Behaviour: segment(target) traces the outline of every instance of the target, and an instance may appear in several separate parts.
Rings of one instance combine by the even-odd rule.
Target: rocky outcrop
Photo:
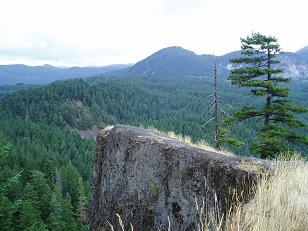
[[[205,202],[208,212],[217,207],[222,212],[228,210],[232,204],[236,202],[235,198],[240,201],[249,201],[253,194],[252,188],[258,180],[261,173],[266,171],[269,167],[269,162],[256,159],[231,156],[227,156],[190,146],[182,142],[152,131],[123,125],[117,125],[110,129],[102,130],[97,137],[97,146],[93,168],[93,189],[89,216],[90,230],[111,230],[107,222],[114,225],[117,231],[118,219],[116,213],[120,215],[126,227],[131,223],[136,230],[167,230],[170,221],[171,230],[196,230],[198,214],[195,201],[201,201],[206,198]]]

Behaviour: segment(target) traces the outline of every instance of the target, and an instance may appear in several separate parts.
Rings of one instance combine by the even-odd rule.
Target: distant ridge
[[[132,66],[121,70],[120,72],[116,71],[114,73],[122,75],[137,75],[146,76],[150,75],[163,76],[211,76],[213,69],[212,64],[213,60],[213,56],[208,54],[198,55],[193,52],[178,46],[174,46],[170,47],[164,48],[156,52]],[[308,46],[295,53],[289,52],[285,52],[280,55],[281,67],[285,69],[284,75],[289,76],[294,79],[308,80]],[[216,56],[216,59],[219,66],[219,71],[223,77],[226,77],[232,66],[229,60],[232,58],[237,57],[241,55],[241,51],[234,51],[221,56]]]
[[[118,76],[148,76],[152,75],[159,76],[212,76],[213,66],[213,56],[208,54],[198,55],[192,51],[190,51],[178,46],[171,46],[160,50],[133,65],[125,64],[121,65],[112,65],[101,67],[56,67],[49,65],[37,66],[33,67],[20,64],[12,65],[0,65],[0,85],[10,85],[19,83],[32,84],[45,84],[56,80],[60,80],[76,78],[84,78],[92,76],[102,75],[107,76],[111,75]],[[292,79],[308,81],[308,45],[296,52],[285,52],[280,55],[281,67],[285,69],[284,75],[292,78]],[[216,56],[216,60],[218,64],[219,75],[225,78],[230,70],[234,66],[229,62],[230,58],[238,57],[242,53],[239,51],[235,51],[221,56]]]
[[[18,83],[31,84],[44,84],[52,82],[57,80],[61,80],[79,78],[84,78],[97,75],[103,74],[108,72],[122,69],[126,68],[131,65],[122,64],[116,65],[111,65],[100,67],[57,67],[50,65],[46,64],[42,66],[29,66],[21,64],[15,64],[11,65],[0,65],[0,85],[13,85]]]

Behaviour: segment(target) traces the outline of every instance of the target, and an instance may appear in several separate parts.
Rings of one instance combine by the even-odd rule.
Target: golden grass
[[[232,156],[234,156],[234,154],[229,151],[225,149],[218,150],[213,147],[212,147],[205,141],[201,141],[194,143],[191,138],[190,136],[186,136],[181,134],[176,134],[176,133],[172,131],[164,132],[152,126],[150,126],[145,129],[160,133],[171,138],[176,139],[182,141],[182,142],[195,147],[205,150],[218,153],[225,155]],[[107,125],[102,129],[106,130],[110,130],[115,126],[111,125]],[[146,128],[142,125],[138,126],[141,128]]]
[[[112,129],[114,126],[115,125],[105,125],[107,126],[103,127],[103,130],[108,130],[108,131]]]
[[[181,141],[189,145],[209,151],[219,153],[224,155],[233,156],[234,156],[234,154],[225,149],[218,150],[213,147],[212,147],[205,141],[201,141],[194,143],[191,138],[190,136],[186,136],[179,134],[177,134],[174,132],[173,131],[163,132],[154,127],[149,126],[147,129],[157,132],[158,132],[164,135]]]
[[[237,231],[241,230],[250,231],[303,231],[308,230],[308,164],[303,160],[294,160],[290,161],[276,161],[277,168],[273,174],[269,177],[265,177],[260,181],[255,190],[255,195],[253,200],[246,204],[239,204],[236,208],[232,208],[234,212],[225,215],[219,214],[216,208],[212,211],[206,211],[200,206],[196,206],[201,219],[198,221],[199,227],[198,231],[206,231],[210,230],[221,231],[225,230],[230,231]],[[222,219],[225,219],[225,226],[222,225]],[[203,214],[212,214],[208,218]]]
[[[277,161],[277,168],[272,176],[268,178],[264,178],[257,186],[254,199],[247,204],[239,206],[234,214],[228,221],[229,225],[228,230],[246,230],[250,231],[269,230],[275,230],[301,231],[308,230],[308,164],[303,160],[295,160],[291,161]]]

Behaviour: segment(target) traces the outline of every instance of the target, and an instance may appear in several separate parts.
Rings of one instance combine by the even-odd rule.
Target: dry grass
[[[277,168],[274,175],[269,178],[265,178],[261,181],[256,189],[256,193],[254,199],[250,202],[237,208],[236,212],[229,221],[229,230],[247,230],[251,231],[264,230],[272,230],[279,231],[281,230],[300,231],[308,230],[308,165],[302,160],[294,160],[292,161],[277,161]]]
[[[219,153],[224,155],[233,156],[235,155],[229,151],[225,149],[218,150],[213,147],[212,147],[205,141],[200,141],[196,143],[192,142],[192,140],[190,136],[185,136],[181,134],[176,134],[175,132],[171,131],[165,132],[161,131],[156,128],[152,126],[148,127],[146,129],[163,134],[163,135],[168,136],[175,139],[179,140],[189,145],[200,148],[204,150]],[[102,129],[107,130],[111,130],[113,127],[113,125],[107,125]],[[146,128],[142,125],[141,125],[138,127],[144,128]]]
[[[109,130],[108,131],[112,129],[114,126],[112,125],[107,125],[101,129],[105,130]]]
[[[170,137],[181,141],[189,145],[200,148],[204,150],[205,150],[218,153],[225,155],[232,156],[234,156],[234,154],[225,149],[219,150],[215,149],[215,148],[210,146],[206,141],[200,141],[196,143],[193,143],[191,138],[190,136],[186,136],[179,134],[174,133],[176,132],[171,131],[167,132],[163,132],[159,130],[154,127],[148,127],[147,129],[163,134]]]
[[[218,210],[211,211],[210,214],[215,214],[208,217],[203,216],[210,211],[207,211],[205,213],[206,208],[202,210],[199,205],[197,207],[200,217],[204,219],[199,220],[199,231],[206,231],[211,230],[220,231],[224,230],[231,231],[243,230],[248,231],[303,231],[308,230],[308,164],[303,160],[294,160],[292,161],[277,161],[277,168],[271,177],[266,177],[257,185],[254,199],[247,204],[241,204],[233,210],[233,214],[221,215],[217,213]],[[222,226],[221,221],[226,218],[225,228]]]

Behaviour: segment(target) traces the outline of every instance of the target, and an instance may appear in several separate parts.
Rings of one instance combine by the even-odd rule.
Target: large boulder
[[[103,130],[97,135],[97,145],[93,168],[93,189],[89,212],[90,230],[110,230],[109,222],[117,230],[119,226],[117,214],[121,216],[125,226],[129,228],[130,222],[136,230],[166,230],[170,224],[171,230],[193,230],[197,228],[198,213],[196,207],[196,202],[201,202],[204,198],[207,212],[217,209],[222,213],[229,210],[233,204],[239,201],[248,202],[253,195],[253,187],[257,182],[261,174],[267,171],[270,167],[269,162],[257,159],[223,155],[191,146],[180,141],[149,130],[123,125],[117,125],[112,128]]]

